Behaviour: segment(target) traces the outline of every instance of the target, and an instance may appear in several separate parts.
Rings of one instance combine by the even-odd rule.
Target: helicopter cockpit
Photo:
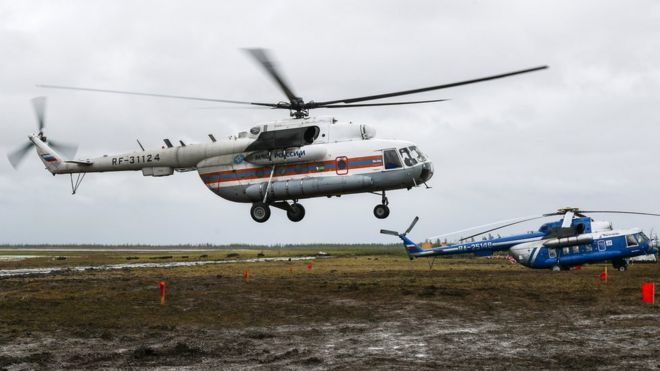
[[[399,151],[405,165],[409,167],[417,165],[418,163],[422,163],[426,162],[426,158],[422,152],[415,146],[411,146],[406,148],[400,148]]]
[[[638,233],[626,235],[626,246],[630,248],[639,246],[649,241],[649,239],[642,231]]]
[[[420,172],[414,177],[416,184],[427,182],[433,175],[433,166],[431,161],[420,151],[416,145],[411,145],[411,146],[387,149],[383,150],[383,162],[385,170],[392,170],[406,168],[418,168]]]
[[[394,169],[401,168],[405,163],[405,167],[412,167],[428,161],[426,156],[415,146],[412,146],[399,148],[398,152],[394,149],[388,149],[383,151],[385,169]]]

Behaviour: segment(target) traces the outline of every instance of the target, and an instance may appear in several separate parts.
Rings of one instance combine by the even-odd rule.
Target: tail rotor
[[[417,222],[418,222],[419,218],[420,217],[416,216],[410,225],[403,234],[400,233],[396,231],[381,229],[380,232],[382,234],[392,235],[398,237],[405,236],[413,229]]]
[[[77,146],[53,141],[51,139],[49,142],[44,134],[45,123],[46,97],[36,97],[31,100],[37,120],[37,127],[39,131],[36,135],[30,137],[30,142],[26,143],[8,154],[8,160],[16,170],[20,165],[29,151],[35,146],[32,140],[40,140],[45,143],[48,143],[52,149],[69,158],[73,157],[77,151]]]
[[[404,234],[405,235],[406,235],[413,229],[417,222],[418,222],[419,218],[417,215],[413,220],[411,224],[408,228]]]

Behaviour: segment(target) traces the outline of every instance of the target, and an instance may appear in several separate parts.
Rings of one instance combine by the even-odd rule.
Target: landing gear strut
[[[373,211],[376,218],[380,219],[384,219],[388,217],[390,213],[389,207],[387,206],[389,203],[384,190],[383,192],[382,190],[382,199],[381,204],[376,206]]]
[[[251,208],[250,213],[253,220],[260,223],[266,222],[269,218],[271,214],[270,208],[268,204],[261,202],[255,202]]]

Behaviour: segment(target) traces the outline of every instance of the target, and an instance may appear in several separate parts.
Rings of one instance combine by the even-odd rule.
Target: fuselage
[[[30,137],[47,169],[54,174],[64,174],[121,171],[142,171],[144,176],[170,176],[176,171],[197,170],[204,184],[214,193],[228,200],[239,202],[294,200],[313,197],[409,188],[423,184],[433,176],[433,167],[431,162],[414,143],[398,140],[376,139],[374,130],[370,126],[347,123],[338,123],[334,118],[312,118],[308,119],[292,119],[260,125],[234,136],[219,139],[210,143],[175,146],[152,150],[138,151],[66,162],[35,135]]]
[[[657,250],[652,244],[651,240],[638,228],[584,234],[580,235],[580,239],[570,243],[554,245],[545,240],[524,243],[513,246],[510,250],[510,255],[519,263],[532,268],[539,268],[568,267],[582,264],[612,260],[621,260],[640,255],[655,254]]]
[[[595,221],[587,217],[577,217],[572,220],[572,225],[582,232],[578,234],[564,237],[554,235],[554,231],[562,224],[561,220],[556,222],[546,223],[537,231],[522,234],[425,249],[416,244],[405,235],[398,235],[404,243],[407,252],[410,258],[463,254],[469,253],[479,256],[487,256],[499,251],[507,251],[518,263],[531,268],[563,268],[583,264],[611,260],[620,265],[625,265],[624,259],[640,255],[653,254],[658,252],[652,241],[638,228],[612,230],[610,222]]]
[[[290,152],[287,157],[273,158],[272,164],[264,165],[249,162],[246,153],[220,156],[206,160],[199,164],[198,170],[203,181],[210,190],[228,200],[239,202],[253,202],[263,199],[267,192],[269,200],[302,199],[312,197],[337,195],[350,193],[387,190],[413,187],[424,183],[430,179],[433,173],[432,165],[411,142],[395,140],[371,139],[367,140],[349,140],[309,145]],[[414,151],[420,156],[407,162],[401,158],[401,151],[406,152]],[[282,159],[292,157],[292,161],[286,162]]]

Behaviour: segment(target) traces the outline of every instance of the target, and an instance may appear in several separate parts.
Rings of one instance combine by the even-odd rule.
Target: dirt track
[[[640,284],[645,281],[660,282],[659,265],[635,265],[627,273],[611,272],[607,284],[598,281],[599,265],[576,271],[557,273],[531,270],[503,262],[483,259],[442,261],[430,272],[424,261],[409,262],[405,258],[388,256],[348,257],[318,260],[310,271],[303,262],[279,262],[154,269],[76,272],[36,277],[13,277],[0,279],[0,367],[14,369],[66,367],[75,368],[126,368],[139,367],[355,369],[475,368],[502,369],[514,368],[660,369],[660,306],[644,304],[640,299]],[[157,281],[167,280],[167,304],[159,306]],[[250,282],[244,282],[242,273],[250,269]]]

